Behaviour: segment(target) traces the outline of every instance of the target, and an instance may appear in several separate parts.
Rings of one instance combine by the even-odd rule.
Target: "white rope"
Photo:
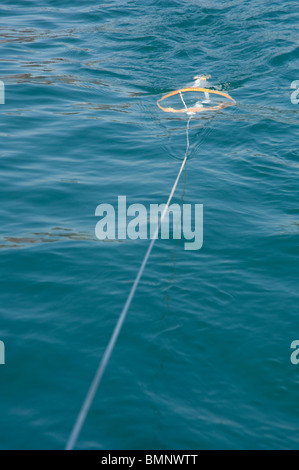
[[[165,207],[160,220],[154,234],[138,273],[128,297],[112,335],[99,366],[89,390],[70,436],[65,450],[73,450],[75,446],[97,391],[118,338],[135,293],[145,268],[155,242],[158,237],[159,231],[169,207],[171,201],[178,184],[181,175],[187,160],[189,149],[189,127],[192,116],[191,115],[188,121],[186,130],[187,138],[187,146],[185,156]]]
[[[188,108],[185,102],[181,91],[179,93],[184,106],[187,112],[188,112]]]

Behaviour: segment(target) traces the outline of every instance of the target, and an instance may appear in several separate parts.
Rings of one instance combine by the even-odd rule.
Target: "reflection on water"
[[[29,245],[35,244],[46,243],[52,243],[66,241],[87,241],[107,243],[112,243],[114,242],[121,243],[125,242],[121,240],[98,240],[94,235],[94,237],[86,233],[80,233],[72,231],[72,229],[57,227],[48,232],[39,232],[33,233],[27,236],[21,237],[7,236],[0,239],[0,249],[23,248]]]
[[[21,237],[7,236],[0,239],[0,248],[18,248],[33,244],[46,243],[60,242],[64,240],[88,241],[92,240],[96,241],[95,236],[94,238],[87,234],[74,232],[70,229],[66,228],[57,227],[48,232],[38,232],[30,234],[30,236]]]

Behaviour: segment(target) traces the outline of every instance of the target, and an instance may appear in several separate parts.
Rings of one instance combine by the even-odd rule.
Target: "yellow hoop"
[[[158,107],[163,111],[169,113],[193,113],[211,111],[216,111],[230,106],[234,106],[238,103],[228,94],[223,92],[202,88],[191,87],[193,88],[186,88],[177,90],[170,93],[166,95],[157,101]],[[195,107],[180,109],[175,109],[170,107],[164,108],[159,103],[168,98],[173,96],[185,92],[198,92],[209,93],[219,95],[231,100],[231,102],[224,103],[211,107],[207,108],[201,107]]]

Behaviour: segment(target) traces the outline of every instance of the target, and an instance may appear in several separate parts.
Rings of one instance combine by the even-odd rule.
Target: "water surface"
[[[78,449],[298,449],[298,368],[290,364],[290,343],[298,338],[298,283],[299,199],[298,106],[291,104],[291,82],[299,78],[298,7],[295,1],[116,0],[93,2],[2,0],[0,8],[2,23],[0,34],[0,78],[6,84],[6,104],[0,107],[1,266],[0,337],[6,344],[6,365],[0,368],[1,449],[63,449],[78,412],[148,246],[148,241],[100,242],[95,237],[95,209],[100,202],[116,204],[118,195],[126,195],[129,203],[165,203],[185,152],[186,118],[166,115],[156,107],[156,100],[164,94],[188,84],[196,74],[209,73],[216,88],[231,93],[239,106],[192,120],[190,131],[190,153],[187,169],[173,201],[204,204],[204,248],[197,252],[185,252],[183,242],[160,240],[156,244],[101,387],[78,442]]]

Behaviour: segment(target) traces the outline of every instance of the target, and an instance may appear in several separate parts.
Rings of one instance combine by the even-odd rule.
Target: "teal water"
[[[93,2],[2,0],[0,8],[0,78],[6,85],[6,104],[0,106],[1,282],[0,307],[0,338],[6,345],[6,366],[0,366],[0,449],[63,449],[78,412],[148,246],[148,241],[100,242],[95,238],[95,208],[101,203],[116,204],[118,195],[126,195],[129,203],[165,203],[185,152],[185,116],[166,115],[156,107],[156,100],[164,94],[188,84],[196,74],[210,73],[214,86],[233,95],[239,106],[193,119],[190,130],[190,155],[185,173],[173,201],[204,204],[204,247],[198,252],[184,251],[183,241],[163,240],[157,241],[103,381],[78,442],[77,449],[299,449],[298,420],[299,367],[290,363],[290,342],[299,339],[298,308],[299,198],[298,105],[291,104],[291,83],[299,78],[298,7],[296,1],[192,0],[116,0]]]

